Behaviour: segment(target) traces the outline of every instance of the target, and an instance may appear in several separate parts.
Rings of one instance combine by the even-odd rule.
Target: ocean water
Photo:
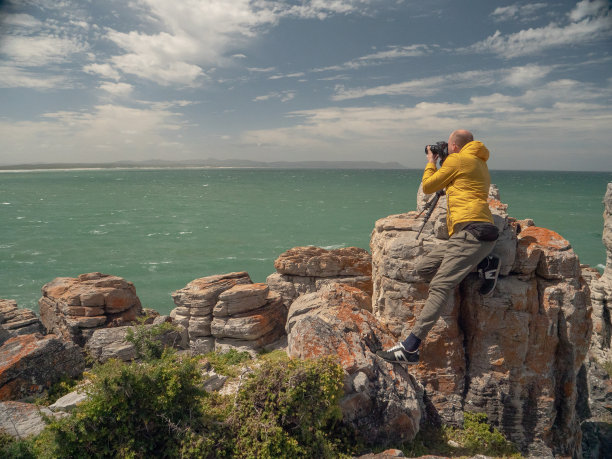
[[[261,282],[274,271],[273,262],[280,253],[294,246],[313,245],[329,248],[355,246],[369,249],[369,238],[376,219],[415,209],[416,194],[422,174],[421,170],[357,170],[167,169],[163,170],[82,170],[11,172],[0,173],[0,298],[17,300],[19,306],[36,310],[41,287],[56,277],[74,277],[82,273],[97,271],[120,276],[133,282],[144,306],[167,314],[174,306],[170,294],[195,278],[234,271],[248,271],[254,282]],[[512,217],[534,219],[536,225],[553,229],[571,242],[582,263],[604,268],[606,253],[601,241],[603,225],[603,198],[612,173],[491,171],[492,182],[499,186],[501,197]]]

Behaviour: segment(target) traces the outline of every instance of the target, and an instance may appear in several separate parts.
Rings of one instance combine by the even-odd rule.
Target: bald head
[[[459,151],[468,143],[473,141],[473,135],[470,131],[464,130],[456,130],[451,133],[448,140],[449,148],[449,153],[452,144],[456,144],[457,151]]]

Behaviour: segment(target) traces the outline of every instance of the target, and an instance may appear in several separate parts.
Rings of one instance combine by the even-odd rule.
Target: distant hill
[[[0,166],[0,170],[21,170],[101,168],[105,169],[128,168],[178,168],[203,167],[220,168],[224,167],[233,168],[264,168],[287,169],[407,169],[402,164],[395,162],[357,161],[281,161],[269,162],[234,159],[223,160],[212,158],[202,160],[189,160],[179,161],[157,160],[133,161],[121,161],[105,163],[35,163]]]

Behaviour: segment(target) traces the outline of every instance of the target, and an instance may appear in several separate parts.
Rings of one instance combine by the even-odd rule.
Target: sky
[[[412,169],[425,166],[424,145],[447,139],[452,129],[468,129],[491,150],[490,169],[612,171],[612,17],[610,0],[557,1],[413,0],[0,0],[0,164],[167,159],[244,159],[262,161],[394,161]]]

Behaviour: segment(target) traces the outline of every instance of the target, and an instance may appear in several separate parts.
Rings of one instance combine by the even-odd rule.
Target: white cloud
[[[43,66],[52,63],[60,63],[69,61],[73,54],[81,52],[87,49],[85,45],[72,38],[61,38],[50,36],[14,36],[5,36],[0,42],[0,54],[6,55],[10,61],[17,65],[24,67],[30,67]]]
[[[539,10],[549,6],[545,3],[533,3],[529,4],[518,4],[502,7],[497,7],[491,14],[496,22],[513,21],[518,20],[522,21],[535,19],[534,14]]]
[[[112,161],[124,159],[149,159],[163,155],[177,157],[186,149],[176,142],[176,135],[182,128],[181,118],[178,114],[169,110],[153,108],[136,108],[110,104],[97,105],[90,111],[63,111],[44,114],[39,121],[24,121],[16,122],[0,121],[0,149],[3,153],[3,161],[15,164],[22,162],[24,153],[36,152],[37,160],[44,162],[97,161]]]
[[[102,64],[97,64],[89,64],[83,67],[83,71],[90,74],[96,74],[108,79],[119,80],[120,76],[119,72],[108,63]]]
[[[10,66],[0,66],[0,88],[27,88],[43,90],[55,88],[59,88],[68,86],[69,81],[64,75],[52,75],[40,74],[9,65]]]
[[[257,102],[262,101],[266,101],[272,99],[278,99],[282,102],[286,102],[291,100],[295,98],[296,92],[294,91],[283,91],[279,92],[272,92],[265,95],[254,97],[253,101]]]
[[[608,37],[612,35],[612,16],[607,8],[595,7],[587,1],[585,7],[585,2],[580,2],[570,16],[571,22],[563,26],[556,23],[551,23],[544,27],[527,29],[505,36],[499,31],[468,48],[468,50],[479,52],[491,52],[509,58],[539,53],[550,48],[569,45],[575,45],[594,41]],[[597,0],[593,3],[600,4],[602,0]]]
[[[429,96],[451,88],[465,88],[488,87],[501,83],[508,86],[524,87],[539,81],[552,71],[552,67],[531,64],[524,66],[519,66],[506,69],[458,72],[442,76],[412,80],[404,82],[367,88],[354,88],[348,89],[341,85],[337,85],[332,100],[338,101],[373,96],[391,96],[400,95]]]
[[[133,90],[133,86],[126,83],[122,83],[102,82],[99,87],[104,91],[109,93],[114,96],[118,96],[125,97],[130,95]]]
[[[3,26],[11,26],[27,28],[36,28],[41,26],[42,22],[34,17],[28,14],[7,14],[2,17]]]
[[[542,66],[535,64],[530,64],[525,66],[515,67],[508,70],[510,71],[502,71],[502,73],[508,73],[503,78],[502,82],[507,85],[511,86],[524,87],[532,84],[542,79],[550,73],[554,69],[550,66]]]
[[[359,68],[369,66],[380,65],[393,60],[409,57],[413,57],[425,55],[432,52],[432,46],[421,44],[416,44],[408,46],[391,46],[387,49],[359,57],[341,64],[337,65],[313,69],[314,72],[336,71],[340,71]]]
[[[567,137],[594,147],[605,142],[612,120],[607,101],[612,97],[612,88],[602,88],[571,80],[558,80],[513,96],[496,92],[485,96],[473,97],[466,103],[434,103],[422,102],[406,107],[389,106],[335,107],[290,112],[287,117],[296,121],[294,126],[275,129],[252,130],[244,133],[242,140],[245,145],[265,147],[270,151],[285,151],[289,148],[300,153],[318,151],[320,156],[344,154],[365,159],[373,152],[384,150],[387,158],[401,158],[404,151],[415,143],[420,151],[425,143],[462,127],[474,130],[477,135],[508,146],[516,157],[497,163],[498,167],[517,168],[520,160],[529,161],[529,143],[537,139],[546,139],[547,154],[559,154],[560,150],[567,151]],[[525,169],[535,162],[525,163]],[[410,165],[411,160],[401,161]]]
[[[287,78],[298,78],[303,76],[306,74],[303,72],[295,72],[297,73],[285,74],[281,74],[270,76],[269,79],[272,80]]]
[[[590,16],[599,16],[605,14],[607,9],[609,8],[609,2],[606,0],[583,0],[578,3],[574,9],[570,12],[569,17],[572,21],[576,22]]]
[[[323,19],[333,14],[358,13],[374,0],[310,0],[298,5],[291,5],[285,2],[269,0],[204,0],[186,0],[179,2],[170,2],[166,0],[138,0],[137,4],[162,31],[152,34],[136,30],[121,32],[111,29],[107,30],[107,37],[125,52],[111,58],[114,67],[123,72],[151,80],[163,85],[197,85],[209,67],[228,65],[232,59],[243,58],[240,48],[283,18],[291,17]]]

